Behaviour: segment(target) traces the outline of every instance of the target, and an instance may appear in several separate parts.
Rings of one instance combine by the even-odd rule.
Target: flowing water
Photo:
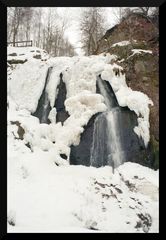
[[[97,167],[108,165],[111,165],[114,169],[114,167],[118,167],[120,165],[125,161],[125,157],[124,152],[122,148],[121,143],[120,130],[119,132],[120,127],[118,123],[119,116],[121,113],[119,108],[117,104],[114,99],[110,94],[110,90],[108,89],[108,85],[104,81],[99,78],[98,77],[97,84],[98,88],[101,95],[103,95],[105,103],[107,107],[107,111],[97,116],[94,123],[93,140],[91,151],[91,155],[90,160],[91,165]]]

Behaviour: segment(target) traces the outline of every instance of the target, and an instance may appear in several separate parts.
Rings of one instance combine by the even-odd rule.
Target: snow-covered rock
[[[47,52],[46,51],[36,47],[13,47],[9,46],[7,49],[7,61],[17,60],[17,61],[21,60],[22,61],[33,59],[33,58],[38,59],[45,61],[48,60],[49,56]]]
[[[138,49],[133,49],[130,51],[134,52],[126,59],[128,59],[134,56],[134,55],[143,54],[152,54],[154,53],[150,50]]]
[[[110,64],[111,60],[117,58],[108,54],[102,54],[98,56],[80,57],[66,57],[50,58],[45,62],[33,58],[33,52],[27,49],[28,62],[17,65],[10,73],[10,80],[8,77],[8,232],[96,232],[158,232],[158,172],[133,163],[126,163],[117,168],[113,175],[111,167],[98,168],[78,166],[69,166],[70,146],[79,144],[81,133],[91,117],[95,114],[106,110],[104,99],[100,94],[96,94],[96,77],[100,74],[103,79],[109,81],[114,91],[120,106],[127,106],[138,114],[138,126],[133,130],[143,139],[146,145],[149,140],[149,110],[148,105],[153,103],[145,94],[128,88],[122,68],[115,64]],[[36,109],[43,90],[48,68],[53,66],[46,89],[50,101],[51,109],[49,116],[50,124],[39,123],[39,119],[31,115]],[[53,106],[57,96],[57,87],[60,81],[61,72],[67,89],[67,98],[65,102],[66,109],[70,115],[63,124],[56,122],[56,110]],[[23,139],[20,139],[18,132],[18,124],[23,130]],[[16,55],[21,54],[22,49],[17,48]],[[12,54],[16,49],[8,49]],[[66,155],[66,161],[60,156]]]

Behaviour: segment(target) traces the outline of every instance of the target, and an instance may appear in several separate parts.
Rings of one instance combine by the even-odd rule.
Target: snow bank
[[[104,97],[99,94],[93,94],[90,92],[86,90],[85,90],[78,94],[76,96],[68,98],[65,102],[65,106],[70,115],[74,115],[78,118],[85,112],[93,112],[94,114],[98,112],[105,111],[106,109],[106,107],[104,103]]]
[[[45,152],[38,149],[32,152],[20,141],[16,141],[11,135],[8,140],[8,164],[8,232],[74,232],[87,232],[91,231],[98,232],[125,232],[141,233],[146,232],[158,232],[158,189],[156,185],[159,173],[134,163],[126,163],[122,165],[112,174],[112,167],[97,168],[80,166],[65,166],[57,167],[55,160],[58,156],[56,149]]]
[[[67,88],[67,98],[68,98],[75,95],[80,93],[82,91],[87,90],[93,93],[96,93],[96,78],[103,70],[105,64],[110,62],[111,60],[116,58],[116,56],[114,55],[106,54],[102,54],[98,56],[82,57],[75,57],[73,63],[69,66],[66,69],[66,70],[62,72],[63,75],[63,79],[66,84]]]
[[[70,116],[64,123],[64,130],[61,134],[64,143],[65,140],[66,145],[70,146],[71,145],[78,145],[80,141],[80,136],[81,134],[84,130],[83,126],[87,125],[88,122],[91,117],[95,114],[99,112],[102,112],[106,110],[106,106],[105,106],[103,97],[99,94],[93,94],[88,91],[84,91],[79,94],[73,97],[68,98],[65,102],[65,105],[66,109],[70,115]]]
[[[68,67],[72,64],[72,58],[66,57],[57,57],[55,62],[54,58],[49,59],[48,64],[53,67],[51,72],[50,76],[46,89],[50,103],[51,107],[53,107],[58,93],[57,90],[57,86],[59,85],[60,81],[60,74]]]
[[[11,79],[8,83],[8,93],[10,97],[12,97],[15,102],[18,106],[18,109],[26,109],[31,112],[33,113],[36,109],[38,104],[38,101],[42,93],[45,83],[48,68],[47,64],[37,61],[39,60],[32,59],[32,60],[25,63],[22,67],[20,66],[15,69],[10,76],[12,78]]]
[[[7,60],[13,60],[11,59],[19,60],[23,60],[21,61],[33,59],[36,55],[41,55],[41,58],[40,59],[44,61],[48,59],[49,57],[48,53],[44,50],[36,47],[13,47],[9,46],[8,48],[7,46]]]

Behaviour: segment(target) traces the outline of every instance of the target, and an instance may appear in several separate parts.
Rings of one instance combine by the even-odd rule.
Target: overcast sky
[[[82,8],[78,7],[59,7],[57,8],[58,14],[63,16],[64,14],[68,16],[69,26],[65,33],[71,43],[75,48],[76,52],[80,55],[84,54],[83,53],[81,49],[81,44],[80,42],[81,34],[79,30],[79,24],[82,11]],[[102,9],[104,10],[107,21],[106,25],[106,29],[108,29],[115,25],[117,22],[117,18],[115,13],[118,9],[119,8],[107,7],[106,9],[106,7]]]

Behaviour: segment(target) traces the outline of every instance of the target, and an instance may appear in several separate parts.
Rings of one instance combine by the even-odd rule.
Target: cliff
[[[132,13],[122,20],[121,23],[116,25],[112,28],[108,30],[98,43],[98,47],[94,54],[99,54],[103,52],[107,52],[117,55],[116,62],[123,67],[126,75],[126,81],[129,87],[130,87],[134,90],[140,91],[146,94],[150,97],[154,104],[150,110],[150,132],[151,138],[149,146],[154,156],[154,165],[158,168],[159,141],[159,48],[158,36],[159,34],[157,24],[157,20],[147,18],[140,14],[136,13]]]

